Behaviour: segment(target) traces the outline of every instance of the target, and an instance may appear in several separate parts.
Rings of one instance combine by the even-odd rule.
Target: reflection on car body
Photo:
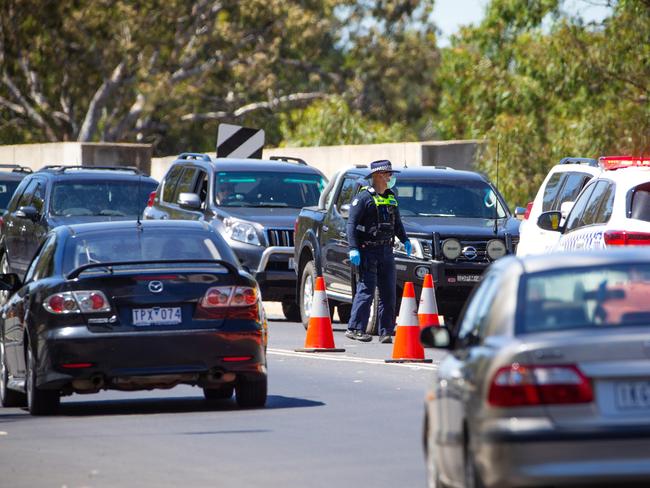
[[[235,390],[238,404],[245,407],[263,406],[267,398],[266,359],[267,326],[257,284],[252,277],[241,269],[236,258],[224,240],[205,222],[149,222],[121,221],[58,227],[51,231],[28,270],[23,284],[15,274],[0,275],[2,285],[14,292],[2,309],[0,399],[5,407],[26,404],[32,414],[50,414],[57,409],[61,395],[96,392],[102,389],[134,390],[172,387],[180,383],[201,386],[208,400],[229,398]]]
[[[470,299],[461,319],[456,338],[444,327],[423,330],[423,343],[453,350],[442,361],[427,398],[425,432],[429,486],[551,486],[581,483],[606,483],[610,486],[650,480],[650,348],[650,255],[634,249],[505,258],[493,264]]]

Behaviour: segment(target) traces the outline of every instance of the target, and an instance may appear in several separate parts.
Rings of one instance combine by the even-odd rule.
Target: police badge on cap
[[[399,173],[400,171],[392,169],[392,163],[388,160],[378,160],[370,163],[370,172],[369,176],[375,173],[380,172],[384,172]]]

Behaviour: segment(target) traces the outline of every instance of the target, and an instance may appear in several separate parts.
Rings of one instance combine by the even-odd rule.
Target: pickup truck
[[[518,239],[519,221],[511,215],[503,198],[492,184],[480,173],[437,166],[433,167],[401,168],[395,187],[401,217],[413,248],[412,255],[407,257],[403,245],[397,240],[395,245],[398,309],[405,281],[413,281],[418,297],[425,274],[432,273],[439,311],[448,323],[452,323],[458,316],[471,291],[480,280],[485,269],[495,259],[515,252]],[[349,260],[346,226],[351,200],[368,182],[369,169],[363,165],[339,171],[331,180],[321,195],[317,206],[303,208],[296,219],[294,236],[295,242],[296,298],[303,324],[308,325],[316,276],[324,276],[331,315],[336,307],[341,322],[348,322],[356,284],[356,276]],[[377,334],[377,308],[373,303],[366,332]]]

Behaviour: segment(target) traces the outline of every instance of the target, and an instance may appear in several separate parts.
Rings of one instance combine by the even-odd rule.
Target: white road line
[[[384,360],[378,359],[353,357],[344,355],[336,355],[325,353],[309,353],[280,349],[268,348],[267,353],[271,355],[293,357],[298,357],[330,361],[347,362],[356,363],[371,364],[406,367],[413,370],[425,369],[430,370],[434,370],[438,369],[438,364],[418,363],[386,363]]]

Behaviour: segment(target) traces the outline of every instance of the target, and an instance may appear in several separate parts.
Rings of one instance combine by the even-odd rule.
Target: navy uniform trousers
[[[379,335],[392,335],[395,324],[396,278],[395,264],[392,245],[381,245],[379,246],[370,246],[360,249],[361,262],[359,268],[357,283],[348,328],[364,332],[369,319],[371,305],[374,297],[375,287],[379,289],[378,317]]]

